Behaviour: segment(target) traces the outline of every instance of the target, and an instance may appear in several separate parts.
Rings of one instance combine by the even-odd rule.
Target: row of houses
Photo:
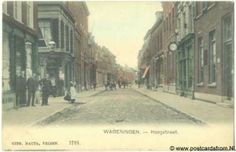
[[[145,83],[148,88],[153,88],[167,92],[196,99],[219,103],[225,102],[226,103],[232,104],[234,96],[233,94],[234,90],[233,86],[234,82],[233,76],[234,72],[234,42],[234,6],[233,2],[162,2],[163,11],[156,12],[156,22],[148,31],[144,39],[144,43],[142,48],[139,52],[138,58],[139,78],[140,82]]]
[[[38,75],[39,79],[43,79],[47,74],[55,86],[56,85],[58,95],[64,95],[63,89],[68,87],[71,81],[76,82],[77,91],[87,90],[96,84],[101,87],[106,81],[115,80],[116,69],[116,57],[105,47],[97,45],[92,34],[88,32],[88,21],[89,11],[85,2],[67,1],[63,2],[63,1],[58,2],[54,1],[50,2],[44,1],[40,2],[24,1],[6,1],[2,3],[3,9],[3,27],[2,31],[3,37],[3,55],[2,68],[3,103],[10,103],[11,106],[14,100],[15,102],[15,96],[16,80],[17,76],[23,73],[25,79],[27,80],[33,73]]]

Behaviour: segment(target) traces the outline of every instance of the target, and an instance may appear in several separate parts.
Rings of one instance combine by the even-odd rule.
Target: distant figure
[[[58,89],[57,87],[58,91],[58,96],[63,96],[64,94],[64,80],[63,79],[59,79],[58,82]]]
[[[26,81],[24,76],[24,72],[22,71],[16,78],[16,89],[15,87],[16,95],[16,101],[15,108],[17,108],[21,105],[25,103],[26,97],[25,99],[26,93]]]
[[[38,88],[38,79],[37,81],[36,76],[34,73],[27,81],[28,95],[28,99],[27,106],[30,106],[31,103],[31,106],[35,106],[34,103],[35,98],[35,94]]]
[[[40,90],[42,90],[40,85],[39,84],[40,77],[38,75],[36,79],[38,82],[38,86],[35,93],[35,100],[36,104],[40,104],[42,91]]]
[[[50,79],[49,81],[49,77],[50,76],[46,75],[46,78],[42,79],[40,85],[41,83],[42,89],[42,105],[41,103],[42,107],[44,105],[48,105],[48,98],[50,94],[52,86]]]
[[[93,89],[96,90],[96,82],[94,80],[93,85]]]
[[[112,86],[116,91],[116,82],[114,81],[113,81]]]
[[[124,89],[126,86],[126,85],[125,81],[122,81],[123,87]]]
[[[121,88],[122,84],[121,80],[118,81],[119,88]]]

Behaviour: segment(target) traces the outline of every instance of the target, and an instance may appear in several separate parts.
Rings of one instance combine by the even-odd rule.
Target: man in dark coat
[[[36,90],[37,92],[38,84],[38,79],[37,81],[36,76],[37,75],[33,74],[34,75],[27,80],[28,95],[28,101],[27,106],[30,106],[30,102],[32,106],[36,106],[34,105],[35,95]]]
[[[24,76],[24,72],[22,70],[21,74],[19,74],[16,78],[16,89],[15,87],[16,91],[15,89],[16,93],[16,108],[17,108],[21,105],[25,104],[25,99],[26,101],[25,97],[26,91],[26,81]]]
[[[51,88],[52,90],[52,85],[50,80],[49,79],[48,75],[46,75],[46,78],[42,79],[40,83],[42,87],[42,107],[44,105],[48,105],[48,98],[50,94]]]

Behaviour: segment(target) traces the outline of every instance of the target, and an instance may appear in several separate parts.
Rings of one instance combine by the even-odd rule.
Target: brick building
[[[182,96],[187,96],[192,98],[194,97],[193,92],[194,94],[194,18],[193,13],[194,7],[193,2],[176,2],[177,12],[177,37],[178,49],[176,52],[177,60],[176,58],[177,71],[176,69],[177,74],[176,87],[177,94],[181,95]]]
[[[176,52],[171,51],[169,50],[169,46],[172,42],[176,42],[176,33],[177,15],[177,11],[176,2],[162,2],[163,12],[163,25],[162,32],[163,34],[161,36],[163,40],[162,45],[163,45],[162,50],[162,56],[161,60],[162,60],[160,68],[162,67],[163,75],[162,79],[163,87],[163,91],[166,91],[171,93],[175,93],[176,91]]]
[[[39,45],[38,43],[39,52],[40,66],[41,72],[40,70],[41,78],[48,74],[51,81],[57,86],[58,95],[64,95],[63,91],[64,87],[68,88],[70,81],[74,81],[75,76],[74,73],[74,35],[75,31],[74,24],[75,21],[71,13],[64,2],[38,2],[38,24],[40,32],[39,37]]]
[[[96,70],[96,81],[98,86],[103,86],[107,81],[111,81],[116,80],[116,58],[109,50],[109,49],[103,46],[104,47],[98,47],[96,58],[96,65],[97,63]]]
[[[76,42],[77,44],[75,52],[75,80],[78,85],[78,90],[87,89],[87,83],[89,80],[90,79],[88,75],[89,73],[89,67],[88,69],[89,62],[88,64],[89,58],[89,53],[87,52],[88,48],[88,40],[89,36],[88,31],[88,21],[89,11],[85,2],[67,1],[69,2],[65,2],[67,6],[68,10],[69,9],[73,16],[75,21],[75,28],[77,33],[76,36]]]
[[[234,96],[233,94],[234,90],[233,87],[234,81],[233,77],[234,55],[234,6],[233,2],[195,2],[195,42],[195,94],[195,98],[215,102],[224,102],[232,104]]]

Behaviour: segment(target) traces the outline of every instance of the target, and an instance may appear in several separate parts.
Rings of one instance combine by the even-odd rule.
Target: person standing
[[[26,88],[26,81],[24,76],[24,72],[22,71],[16,78],[16,86],[15,90],[16,94],[16,101],[15,108],[17,108],[21,105],[24,104],[26,99],[25,100]]]
[[[76,98],[76,92],[75,85],[71,80],[70,85],[69,91],[71,96],[70,98],[70,102],[73,103],[75,102]]]
[[[28,99],[27,106],[30,106],[31,103],[31,106],[35,106],[34,103],[35,98],[35,94],[37,90],[38,86],[38,82],[36,78],[36,75],[34,74],[33,73],[32,77],[30,77],[27,81],[28,95]]]
[[[48,105],[48,98],[50,94],[52,86],[50,79],[49,81],[49,76],[47,75],[45,76],[47,77],[41,80],[42,90],[42,105],[41,103],[42,107],[44,105]]]
[[[54,98],[55,96],[56,98],[56,79],[54,77],[51,79],[52,89],[51,87],[51,92]]]
[[[93,85],[93,89],[96,90],[96,82],[94,80]]]

